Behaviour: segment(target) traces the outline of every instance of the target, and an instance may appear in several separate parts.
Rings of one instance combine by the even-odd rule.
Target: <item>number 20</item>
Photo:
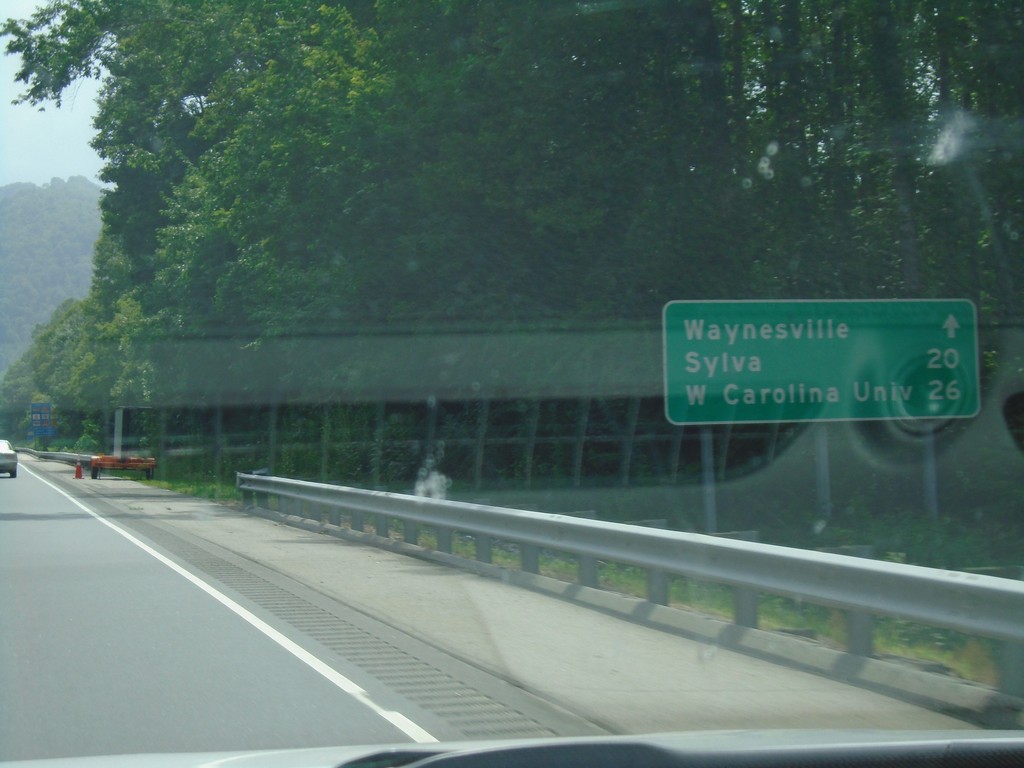
[[[932,348],[928,350],[928,360],[927,367],[930,369],[955,369],[959,364],[959,354],[957,350],[953,348],[948,348],[944,350],[937,348]]]

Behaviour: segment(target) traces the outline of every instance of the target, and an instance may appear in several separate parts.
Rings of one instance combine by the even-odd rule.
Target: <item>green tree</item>
[[[109,182],[90,298],[55,315],[13,371],[4,392],[44,391],[67,402],[102,408],[123,400],[161,402],[190,391],[216,408],[221,384],[197,374],[213,365],[243,383],[260,372],[259,345],[272,342],[286,357],[300,338],[373,328],[512,327],[630,321],[655,325],[663,302],[677,298],[974,296],[988,322],[1019,316],[1023,265],[1024,171],[1019,128],[1024,10],[1012,0],[873,2],[866,0],[705,0],[583,4],[566,0],[378,0],[371,2],[184,0],[57,0],[26,21],[5,24],[8,51],[20,54],[27,102],[55,101],[79,77],[104,77],[96,139]],[[345,381],[345,360],[284,365],[275,373],[289,393]]]

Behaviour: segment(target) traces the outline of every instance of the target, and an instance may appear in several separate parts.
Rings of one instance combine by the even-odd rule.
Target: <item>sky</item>
[[[28,104],[14,105],[10,104],[23,90],[22,84],[15,82],[14,78],[20,65],[20,56],[6,55],[6,45],[10,38],[0,38],[0,187],[20,181],[43,185],[55,178],[66,179],[73,176],[83,176],[96,183],[100,183],[98,176],[103,162],[88,144],[95,132],[91,125],[96,109],[95,100],[99,91],[99,81],[80,81],[65,92],[61,108],[48,103],[43,111]],[[36,7],[43,4],[42,0],[0,0],[0,20],[28,18]]]

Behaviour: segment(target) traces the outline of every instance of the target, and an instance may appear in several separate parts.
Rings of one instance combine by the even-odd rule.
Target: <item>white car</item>
[[[8,472],[12,478],[17,477],[18,461],[18,457],[16,452],[12,445],[6,440],[0,440],[0,472]]]

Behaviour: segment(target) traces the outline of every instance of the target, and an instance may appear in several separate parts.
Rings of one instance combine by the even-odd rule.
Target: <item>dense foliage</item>
[[[1024,131],[1019,120],[1024,104],[1024,6],[1015,0],[615,0],[611,2],[438,0],[158,0],[57,0],[28,20],[7,22],[8,50],[24,57],[20,76],[28,102],[55,101],[77,77],[105,78],[94,145],[106,162],[102,229],[90,296],[58,313],[4,383],[0,396],[19,415],[33,393],[44,393],[71,408],[100,410],[116,403],[162,404],[188,372],[231,361],[154,353],[153,340],[229,337],[237,349],[313,335],[437,328],[658,324],[663,302],[683,298],[847,298],[960,296],[975,299],[985,325],[1019,322],[1024,274]],[[344,376],[346,360],[319,358],[281,373],[294,378]]]

